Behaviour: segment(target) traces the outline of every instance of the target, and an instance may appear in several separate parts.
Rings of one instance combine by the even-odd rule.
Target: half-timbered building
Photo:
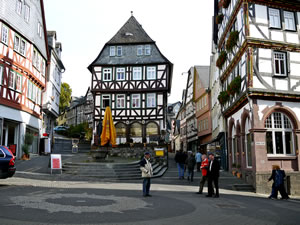
[[[38,153],[39,139],[41,134],[42,92],[45,87],[46,64],[48,59],[46,26],[44,13],[43,0],[37,1],[9,0],[1,0],[0,3],[0,95],[0,144],[5,145],[16,151],[17,157],[22,154],[21,148],[24,142],[24,134],[28,132],[34,134],[34,140],[29,152]]]
[[[158,141],[162,131],[166,131],[166,115],[167,97],[170,92],[172,75],[172,63],[161,53],[156,44],[148,35],[135,18],[132,15],[111,40],[107,42],[96,59],[92,63],[88,68],[92,74],[91,91],[94,97],[94,131],[95,137],[94,142],[97,143],[97,139],[101,122],[103,118],[106,105],[110,105],[117,132],[117,142],[122,143],[127,142],[131,139],[135,142],[154,141]]]
[[[300,31],[299,23],[300,19],[300,1],[282,0],[271,1],[259,0],[246,1],[242,0],[215,0],[215,15],[218,26],[215,38],[218,53],[217,64],[222,87],[219,97],[219,101],[222,105],[222,112],[226,120],[228,138],[229,168],[237,167],[241,172],[245,180],[253,184],[257,192],[269,193],[271,186],[266,182],[271,171],[272,165],[276,164],[286,171],[288,191],[292,194],[299,194],[300,176],[300,160],[299,156],[300,126]]]

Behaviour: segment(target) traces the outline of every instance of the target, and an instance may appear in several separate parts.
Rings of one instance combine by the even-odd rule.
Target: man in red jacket
[[[199,187],[199,192],[195,192],[198,194],[202,194],[204,185],[207,180],[207,174],[209,163],[208,159],[207,158],[206,154],[202,154],[202,158],[201,167],[200,167],[202,172],[202,176]]]

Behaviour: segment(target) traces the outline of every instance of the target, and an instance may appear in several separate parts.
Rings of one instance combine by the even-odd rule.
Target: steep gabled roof
[[[121,44],[148,43],[154,43],[154,42],[145,31],[135,18],[134,16],[131,16],[128,20],[113,37],[109,42],[106,43],[109,45]]]
[[[209,86],[210,73],[209,69],[210,71],[210,66],[195,66],[196,72],[197,70],[198,78],[201,82],[204,88],[208,88]]]

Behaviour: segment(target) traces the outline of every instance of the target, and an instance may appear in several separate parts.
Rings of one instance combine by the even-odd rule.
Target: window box
[[[221,105],[223,105],[228,101],[230,96],[229,95],[227,91],[224,91],[220,92],[220,93],[218,97],[218,99]]]
[[[227,51],[230,52],[231,52],[234,46],[236,46],[239,38],[239,32],[237,31],[232,31],[229,35],[229,36],[226,42],[226,46],[225,46]]]
[[[228,8],[231,2],[231,0],[223,0],[223,8],[226,9]]]
[[[227,59],[227,53],[224,51],[222,51],[219,56],[217,60],[216,65],[219,69],[223,69],[222,68],[224,64]]]
[[[233,96],[234,96],[234,94],[239,92],[241,87],[241,78],[242,77],[238,76],[234,78],[231,82],[228,87],[228,93]]]
[[[224,15],[222,14],[220,14],[216,16],[216,24],[221,24],[224,18]]]

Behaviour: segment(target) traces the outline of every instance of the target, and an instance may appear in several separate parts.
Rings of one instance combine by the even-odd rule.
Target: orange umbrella
[[[116,132],[112,117],[112,115],[110,107],[106,107],[103,122],[102,127],[101,142],[101,146],[103,146],[110,142],[112,146],[116,146]]]

